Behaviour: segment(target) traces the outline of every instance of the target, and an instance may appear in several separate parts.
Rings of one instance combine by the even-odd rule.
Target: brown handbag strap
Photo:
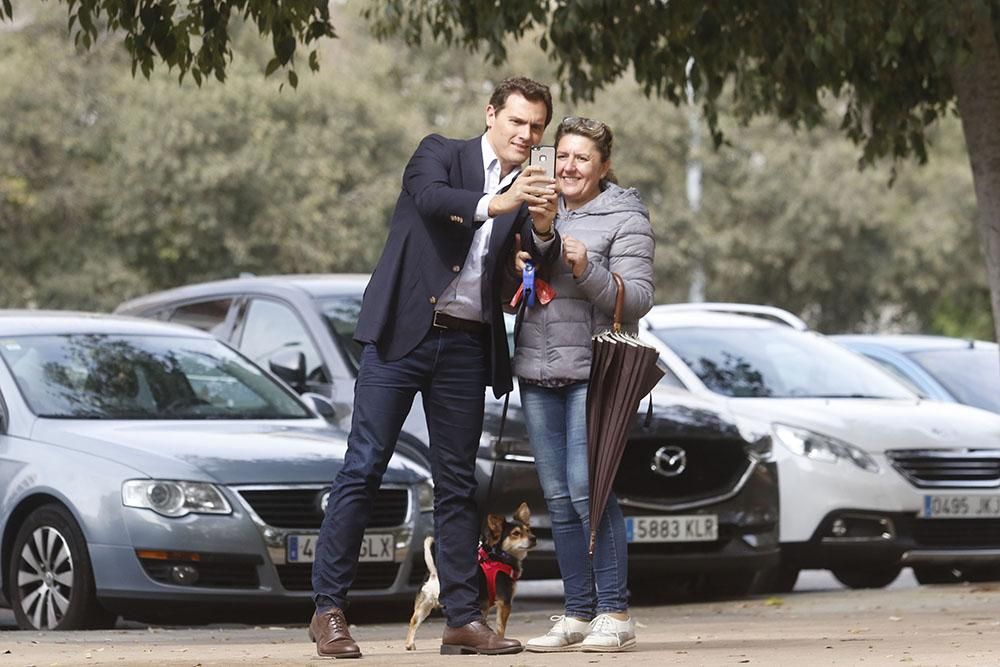
[[[617,287],[617,292],[613,320],[613,332],[617,333],[621,330],[625,293],[623,280],[620,275],[616,273],[611,273]]]

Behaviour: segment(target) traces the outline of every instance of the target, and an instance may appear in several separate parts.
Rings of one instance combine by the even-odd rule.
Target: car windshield
[[[943,385],[962,403],[1000,413],[1000,348],[986,347],[914,352],[908,355],[922,366]]]
[[[896,380],[867,360],[819,336],[783,327],[737,328],[684,327],[652,329],[653,333],[676,353],[711,391],[730,397],[813,398],[915,398],[914,394]]]
[[[348,362],[356,373],[359,368],[362,351],[362,346],[353,339],[354,334],[361,308],[362,299],[360,295],[331,297],[319,300],[320,311],[326,322],[332,335],[345,355]]]
[[[32,412],[41,417],[79,419],[274,419],[311,418],[309,411],[287,391],[258,368],[219,342],[210,339],[158,336],[76,334],[62,335],[20,336],[0,339],[0,355],[11,371]]]

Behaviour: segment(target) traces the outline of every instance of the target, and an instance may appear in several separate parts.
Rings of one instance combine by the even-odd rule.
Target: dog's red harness
[[[498,573],[502,572],[510,576],[512,580],[517,581],[518,575],[510,564],[492,558],[481,545],[478,552],[479,564],[485,577],[489,599],[489,605],[492,606],[496,600],[496,578]]]

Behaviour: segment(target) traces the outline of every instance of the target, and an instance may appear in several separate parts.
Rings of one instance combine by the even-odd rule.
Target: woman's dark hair
[[[613,143],[613,134],[609,126],[600,121],[582,117],[569,116],[564,118],[558,126],[555,137],[555,145],[557,146],[564,135],[571,134],[581,136],[593,141],[604,162],[610,161]],[[602,188],[608,182],[617,183],[616,177],[610,168],[601,183]]]
[[[511,77],[501,82],[494,90],[488,103],[498,112],[503,109],[508,98],[512,94],[519,94],[530,102],[543,102],[546,108],[546,118],[545,122],[546,128],[551,121],[553,113],[552,99],[549,87],[526,77]]]

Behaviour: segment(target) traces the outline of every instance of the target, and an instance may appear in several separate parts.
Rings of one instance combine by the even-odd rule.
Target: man
[[[476,549],[480,525],[475,500],[475,460],[482,428],[486,386],[491,384],[497,398],[512,389],[510,361],[501,310],[500,286],[512,254],[515,233],[527,234],[541,251],[559,252],[551,222],[555,204],[554,183],[533,166],[518,172],[532,145],[539,143],[553,113],[548,87],[523,77],[504,80],[494,91],[486,108],[486,132],[465,142],[431,135],[423,140],[408,163],[383,252],[366,290],[354,338],[365,345],[356,384],[353,421],[345,463],[335,480],[316,548],[312,585],[317,608],[309,628],[320,656],[360,658],[360,650],[350,635],[343,611],[357,568],[360,544],[380,481],[417,391],[422,394],[430,439],[430,458],[435,487],[436,556],[446,623],[440,653],[514,654],[522,649],[519,641],[497,637],[479,611]],[[529,216],[529,207],[544,214],[536,229]]]

